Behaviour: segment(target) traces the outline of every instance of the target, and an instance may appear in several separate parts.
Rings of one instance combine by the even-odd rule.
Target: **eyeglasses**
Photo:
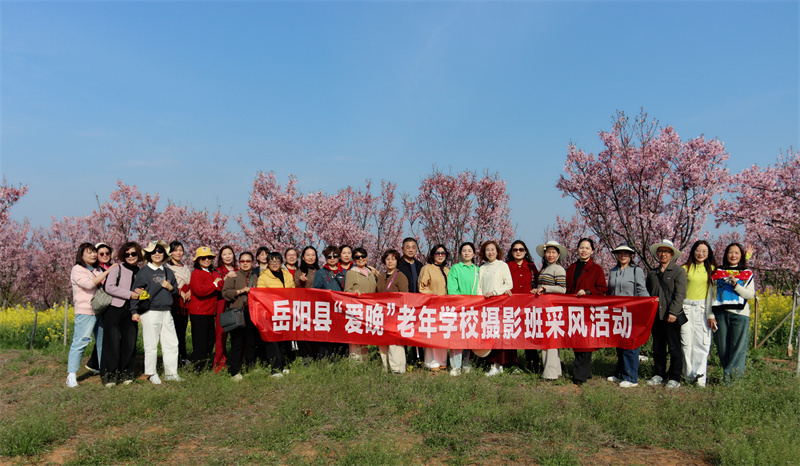
[[[353,258],[356,260],[363,259],[361,258],[366,259],[367,257],[367,255],[364,255],[358,254],[353,256]]]
[[[99,251],[98,256],[109,256],[112,254],[109,252],[100,252]]]
[[[280,259],[271,259],[267,262],[272,263],[282,263],[282,260]]]
[[[124,257],[127,258],[134,257],[138,258],[139,254],[136,252],[128,252],[124,254]]]
[[[443,256],[447,254],[446,252],[442,251],[437,251],[433,254],[438,256],[441,255]]]
[[[156,248],[152,253],[153,254],[165,254],[165,250],[160,248]]]
[[[512,248],[512,252],[526,252],[525,248]]]
[[[325,256],[327,260],[328,259],[332,259],[339,258],[339,255],[337,254],[333,254]]]
[[[212,261],[213,260],[213,256],[203,256],[205,257],[201,257],[197,260],[203,261],[208,260],[208,261]]]
[[[658,251],[657,249],[657,254],[671,254],[674,252],[671,250],[663,250],[659,249]]]
[[[250,263],[254,262],[251,260],[241,260],[240,258],[240,264]]]

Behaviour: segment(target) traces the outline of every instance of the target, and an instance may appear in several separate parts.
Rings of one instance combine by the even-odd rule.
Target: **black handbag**
[[[220,316],[220,325],[224,332],[230,332],[239,328],[245,327],[245,321],[244,310],[240,308],[227,308]]]

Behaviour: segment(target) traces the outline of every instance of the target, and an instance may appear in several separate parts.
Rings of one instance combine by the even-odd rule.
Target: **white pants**
[[[687,300],[683,304],[683,310],[688,320],[681,328],[681,343],[683,354],[683,377],[692,382],[696,377],[698,385],[705,386],[707,378],[707,363],[711,345],[712,334],[705,315],[705,300]]]
[[[447,366],[447,348],[424,348],[424,360],[426,368],[431,368],[431,366],[434,362],[438,363],[439,367],[443,368]]]
[[[379,348],[384,372],[401,373],[406,373],[406,352],[404,346],[392,345],[388,346],[382,345]]]
[[[542,378],[549,380],[554,380],[559,378],[562,374],[561,362],[558,348],[541,350],[543,369]]]
[[[177,376],[178,354],[178,340],[172,316],[170,311],[155,311],[151,310],[140,315],[141,319],[145,361],[145,375],[153,375],[157,373],[158,344],[160,339],[161,344],[165,376]]]

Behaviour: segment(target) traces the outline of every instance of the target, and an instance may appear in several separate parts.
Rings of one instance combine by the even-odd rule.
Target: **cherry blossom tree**
[[[315,246],[318,250],[325,245],[337,245],[347,244],[353,247],[364,246],[369,252],[369,262],[376,265],[381,254],[386,246],[400,244],[402,220],[398,218],[398,210],[395,204],[395,184],[382,181],[380,194],[373,194],[371,181],[367,180],[364,189],[347,187],[333,194],[327,194],[320,191],[304,194],[299,190],[296,176],[290,176],[285,188],[280,185],[273,173],[259,172],[255,178],[246,216],[237,218],[246,242],[254,246],[263,245],[280,252],[289,247],[301,248],[307,245]]]
[[[8,184],[5,179],[0,186],[0,305],[15,304],[24,301],[30,280],[27,249],[29,240],[30,226],[28,221],[18,222],[10,218],[10,210],[27,192],[27,186],[16,187]]]
[[[800,283],[800,263],[797,259],[797,255],[800,250],[800,151],[790,150],[780,154],[775,164],[764,167],[754,165],[733,176],[728,191],[730,197],[720,201],[717,210],[717,225],[744,226],[746,243],[755,245],[754,257],[749,264],[763,274],[765,281],[781,289],[795,289]]]
[[[246,242],[253,247],[266,246],[271,250],[283,251],[287,247],[296,247],[307,242],[308,234],[301,229],[300,222],[304,220],[305,208],[304,197],[297,189],[297,178],[291,175],[285,189],[279,184],[273,172],[258,172],[253,183],[253,189],[248,203],[247,222],[240,216],[237,221],[241,228]]]
[[[721,193],[728,181],[728,173],[724,163],[729,159],[722,143],[716,139],[707,140],[702,136],[683,142],[672,127],[660,127],[658,121],[649,119],[644,110],[632,120],[621,111],[615,117],[611,131],[601,131],[598,135],[606,148],[598,154],[588,154],[570,143],[563,174],[556,185],[564,197],[572,197],[579,216],[589,229],[606,245],[627,243],[648,266],[653,266],[655,261],[648,253],[648,246],[663,239],[670,239],[681,251],[692,244],[701,230],[709,213],[714,212],[715,196]]]
[[[603,243],[597,235],[590,231],[579,215],[575,214],[569,220],[557,215],[555,224],[545,229],[544,235],[545,241],[549,241],[553,240],[568,248],[568,256],[560,262],[566,268],[578,260],[578,242],[583,238],[589,238],[593,240],[595,244],[594,252],[592,256],[593,261],[599,264],[607,274],[609,269],[616,265],[616,260],[610,252],[616,246],[611,246]],[[533,245],[528,246],[533,249]]]
[[[413,237],[425,237],[420,249],[422,253],[429,246],[440,243],[445,245],[452,255],[461,243],[468,241],[475,243],[477,248],[482,242],[492,239],[497,240],[503,249],[513,241],[514,229],[510,220],[509,197],[507,193],[505,181],[500,178],[498,173],[483,172],[482,177],[473,171],[446,174],[434,167],[433,172],[421,181],[417,196],[403,195],[404,213]]]

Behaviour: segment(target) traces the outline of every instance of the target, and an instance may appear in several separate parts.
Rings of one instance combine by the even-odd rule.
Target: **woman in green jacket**
[[[474,244],[470,242],[465,242],[459,247],[461,261],[453,265],[448,275],[447,286],[448,295],[478,295],[478,289],[479,267],[474,264],[475,250]],[[471,369],[470,357],[471,351],[467,349],[463,350],[451,349],[450,354],[451,376],[458,376],[461,374],[463,365],[463,372],[468,373]]]

